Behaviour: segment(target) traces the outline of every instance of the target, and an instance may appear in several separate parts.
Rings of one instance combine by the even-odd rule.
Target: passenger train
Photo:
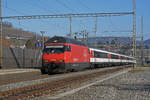
[[[133,57],[127,56],[120,54],[110,52],[93,48],[90,48],[80,41],[79,41],[65,37],[57,36],[55,36],[47,41],[46,43],[45,41],[42,58],[42,62],[41,73],[44,74],[48,73],[48,74],[60,72],[76,71],[83,70],[89,68],[103,67],[112,66],[127,65],[136,63]]]

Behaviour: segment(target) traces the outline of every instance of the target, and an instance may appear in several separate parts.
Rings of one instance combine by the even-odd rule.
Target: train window
[[[114,59],[118,59],[118,55],[113,55],[112,53],[111,58]]]
[[[108,54],[106,53],[100,53],[100,58],[108,58]]]
[[[129,60],[132,60],[132,58],[129,58]]]
[[[98,58],[98,52],[94,51],[94,57]]]
[[[121,56],[120,59],[123,60],[123,56]]]
[[[123,57],[121,58],[124,60],[127,58]]]
[[[71,46],[65,46],[65,51],[71,51]]]
[[[47,47],[46,45],[43,51],[45,53],[64,53],[65,49],[65,46],[63,45],[48,45]]]
[[[108,58],[108,57],[107,53],[100,52],[94,51],[94,57],[99,58]]]

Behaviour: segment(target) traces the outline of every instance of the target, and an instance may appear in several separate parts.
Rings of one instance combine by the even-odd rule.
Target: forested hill
[[[18,41],[18,39],[25,37],[28,37],[33,38],[35,36],[34,32],[25,31],[25,30],[17,28],[14,27],[11,23],[7,22],[3,22],[2,28],[3,38],[3,45],[6,46],[15,45],[19,45],[17,44],[21,45],[25,44],[25,43],[27,40]]]

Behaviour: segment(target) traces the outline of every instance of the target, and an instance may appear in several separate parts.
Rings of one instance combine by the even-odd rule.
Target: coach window
[[[118,56],[116,55],[111,55],[112,59],[118,59]]]
[[[100,53],[100,58],[108,58],[107,53]]]
[[[96,51],[94,51],[94,57],[97,57],[98,59],[98,52]]]
[[[123,60],[125,60],[125,57],[122,57]]]
[[[114,59],[114,55],[111,55],[111,58]]]
[[[132,60],[132,58],[129,59]]]
[[[123,57],[121,55],[120,59],[123,60]]]

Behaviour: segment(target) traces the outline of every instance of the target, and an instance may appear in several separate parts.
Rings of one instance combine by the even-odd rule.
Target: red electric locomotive
[[[42,64],[41,73],[45,74],[46,73],[50,74],[54,72],[62,72],[73,71],[82,70],[88,68],[92,68],[99,67],[124,65],[131,64],[135,64],[136,62],[133,58],[133,57],[123,55],[106,51],[92,48],[88,48],[85,44],[80,41],[64,37],[56,36],[46,42],[44,46],[42,58]]]
[[[44,45],[43,53],[42,58],[42,66],[41,71],[44,75],[46,73],[50,74],[54,72],[65,72],[70,71],[81,70],[90,67],[90,55],[89,48],[82,43],[82,42],[71,39],[65,37],[55,36],[47,41]]]

